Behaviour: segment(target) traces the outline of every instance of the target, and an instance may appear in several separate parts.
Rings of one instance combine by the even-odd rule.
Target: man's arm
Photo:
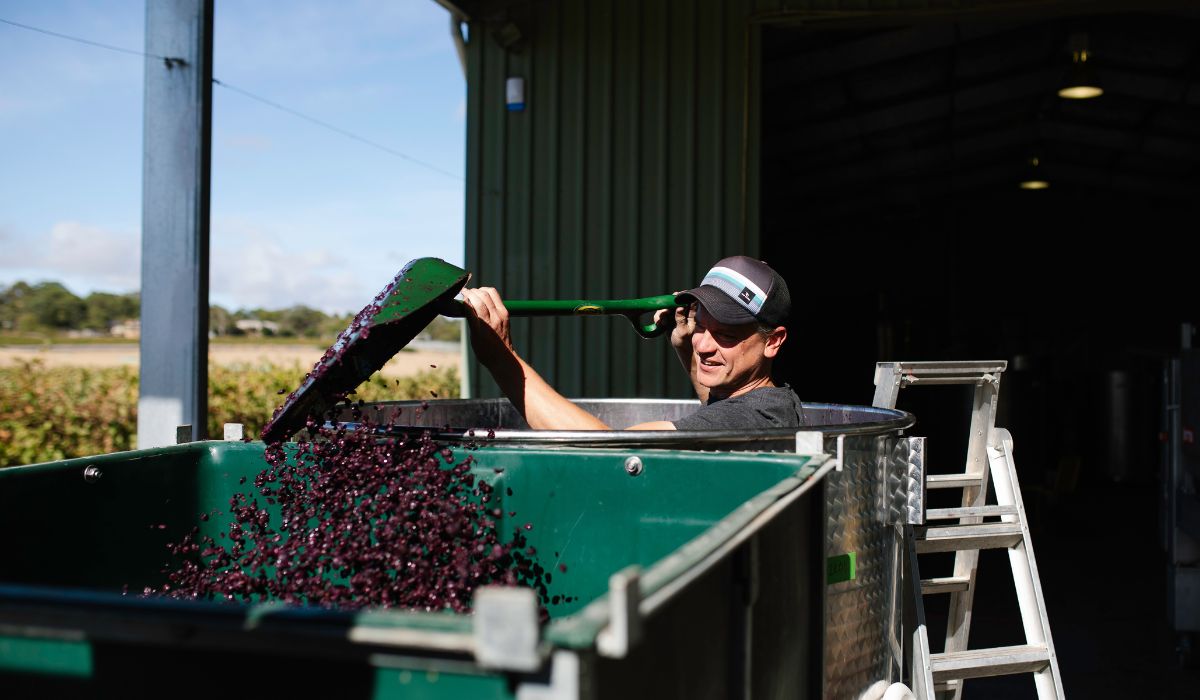
[[[466,289],[462,290],[463,300],[470,312],[466,316],[470,329],[472,346],[478,359],[489,371],[504,393],[533,429],[586,430],[606,430],[608,426],[558,393],[518,355],[511,343],[508,312],[496,290],[492,288]]]
[[[516,352],[511,343],[508,311],[494,288],[462,289],[463,300],[469,310],[467,318],[470,329],[472,345],[478,358],[490,372],[504,393],[533,429],[576,430],[610,430],[610,427],[557,392]],[[630,430],[674,430],[674,425],[666,420],[632,426]]]

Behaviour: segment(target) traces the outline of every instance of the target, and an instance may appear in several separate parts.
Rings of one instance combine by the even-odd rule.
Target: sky
[[[360,310],[411,259],[432,255],[462,266],[463,244],[466,86],[450,34],[448,13],[432,0],[220,0],[215,4],[213,77],[436,167],[436,171],[330,131],[220,86],[214,85],[210,244],[210,302],[229,308],[279,308],[302,304],[333,313]],[[75,293],[134,291],[139,287],[144,59],[57,38],[0,23],[0,284],[59,280]],[[0,18],[137,51],[144,50],[144,2],[129,0],[0,0]]]

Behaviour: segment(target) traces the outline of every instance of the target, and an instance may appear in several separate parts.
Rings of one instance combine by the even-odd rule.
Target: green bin
[[[377,610],[359,612],[171,600],[138,596],[143,587],[162,584],[166,547],[197,525],[212,535],[228,525],[228,499],[264,467],[262,443],[209,441],[0,470],[0,519],[6,542],[0,564],[0,685],[6,698],[62,692],[84,697],[243,696],[279,691],[381,698],[603,698],[855,697],[876,682],[899,680],[897,549],[894,540],[898,442],[913,419],[900,411],[809,405],[809,428],[752,435],[529,431],[496,401],[433,401],[422,417],[447,441],[461,439],[464,426],[495,430],[474,452],[476,477],[492,483],[504,513],[501,533],[531,521],[528,538],[544,568],[555,572],[549,592],[574,599],[549,606],[550,621],[538,626],[532,597],[500,588],[480,595],[473,615]],[[685,402],[600,402],[632,420],[651,415],[669,418],[690,405]],[[414,404],[393,404],[383,411],[416,416]],[[216,510],[224,515],[202,523],[198,514]]]

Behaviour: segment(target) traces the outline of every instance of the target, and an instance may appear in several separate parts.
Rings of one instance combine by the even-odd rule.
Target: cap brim
[[[757,318],[747,310],[729,297],[726,293],[715,287],[707,285],[703,285],[676,296],[678,300],[687,302],[693,300],[703,305],[707,313],[721,323],[729,325],[739,325],[758,322]]]

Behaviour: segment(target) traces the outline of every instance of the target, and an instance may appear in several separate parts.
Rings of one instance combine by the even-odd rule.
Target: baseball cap
[[[745,256],[731,256],[718,261],[707,273],[698,287],[684,292],[677,297],[681,302],[689,303],[694,300],[702,304],[707,312],[721,323],[735,325],[757,322],[774,327],[783,325],[790,312],[790,294],[786,283],[780,275],[764,262]]]

